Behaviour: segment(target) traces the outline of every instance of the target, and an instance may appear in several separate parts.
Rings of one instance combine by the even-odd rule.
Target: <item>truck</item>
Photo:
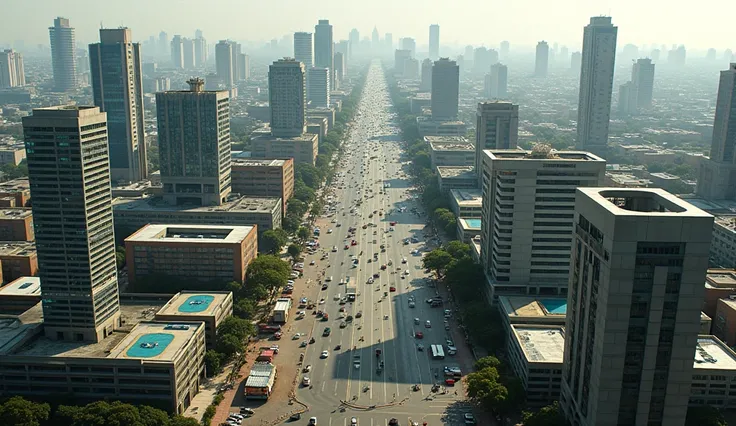
[[[276,378],[277,377],[276,366],[270,363],[258,362],[254,364],[246,381],[244,389],[246,399],[263,399],[267,400],[271,395]]]
[[[357,292],[357,288],[354,286],[346,285],[346,296],[349,302],[350,300],[351,302],[356,300]]]
[[[276,304],[273,310],[272,319],[273,323],[286,323],[288,318],[289,309],[291,308],[291,298],[280,298],[276,300]]]

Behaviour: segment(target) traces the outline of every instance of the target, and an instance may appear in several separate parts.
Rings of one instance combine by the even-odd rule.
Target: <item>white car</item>
[[[357,419],[356,417],[352,417],[351,420],[351,426],[356,426],[358,424]]]
[[[332,250],[332,252],[337,252],[338,250],[336,245],[333,245]]]
[[[407,262],[407,259],[402,257],[401,263],[404,264],[408,263]]]
[[[425,328],[431,328],[431,321],[429,320],[428,319],[425,323]]]
[[[317,417],[311,417],[309,420],[309,425],[312,426],[317,426]]]
[[[327,233],[329,234],[333,233],[333,229],[331,228],[329,229],[328,229]]]
[[[320,358],[324,358],[322,359],[329,357],[329,353],[328,350],[325,350],[321,352]]]
[[[302,380],[302,385],[305,387],[307,387],[311,385],[311,381],[310,378],[305,376]]]

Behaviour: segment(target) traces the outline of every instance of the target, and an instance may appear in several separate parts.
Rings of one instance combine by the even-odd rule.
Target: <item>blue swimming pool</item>
[[[480,228],[481,226],[481,219],[465,219],[465,220],[468,225],[469,226],[473,228]]]
[[[214,296],[208,295],[194,295],[189,297],[179,306],[178,311],[184,313],[193,313],[202,312],[208,309],[208,308],[214,299]]]
[[[565,315],[567,310],[567,306],[566,299],[543,299],[539,301],[549,313],[556,314]]]
[[[126,352],[126,356],[140,358],[150,358],[160,355],[173,340],[175,335],[167,333],[150,333],[140,336],[137,340]]]

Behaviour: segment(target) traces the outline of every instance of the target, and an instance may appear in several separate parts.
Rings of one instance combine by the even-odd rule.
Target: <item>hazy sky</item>
[[[732,19],[736,12],[736,2],[727,0],[703,0],[696,3],[665,0],[433,0],[164,0],[1,0],[3,23],[0,27],[0,43],[10,44],[22,38],[28,44],[48,44],[48,29],[57,15],[70,18],[79,42],[95,42],[100,22],[106,27],[129,26],[136,40],[142,40],[164,29],[169,35],[180,34],[191,37],[196,28],[201,29],[208,40],[227,38],[239,40],[268,40],[295,31],[313,31],[317,19],[329,19],[333,25],[335,40],[345,39],[352,28],[358,28],[362,36],[369,36],[375,24],[383,38],[385,32],[392,32],[395,41],[404,36],[415,37],[420,46],[427,43],[429,23],[438,23],[441,27],[441,44],[466,44],[496,46],[502,40],[509,40],[512,46],[533,45],[541,39],[567,45],[572,49],[581,49],[583,26],[587,24],[590,16],[610,15],[619,28],[618,39],[619,50],[625,43],[644,44],[684,44],[693,50],[714,47],[719,50],[735,47]]]

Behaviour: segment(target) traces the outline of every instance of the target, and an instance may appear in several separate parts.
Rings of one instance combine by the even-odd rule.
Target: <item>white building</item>
[[[472,166],[475,162],[475,148],[473,144],[467,141],[466,137],[460,136],[425,136],[424,141],[429,144],[432,169],[438,166]]]
[[[564,327],[553,325],[536,325],[514,324],[510,326],[511,332],[507,341],[507,352],[510,363],[515,373],[520,380],[525,390],[527,404],[531,407],[543,407],[559,399],[565,334]]]
[[[232,42],[228,40],[220,40],[215,47],[215,57],[217,77],[220,81],[228,90],[234,86],[235,76],[234,71],[233,52],[234,46]]]
[[[292,58],[284,58],[273,63],[269,68],[269,95],[271,114],[270,126],[272,135],[279,137],[286,137],[299,136],[306,131],[306,82],[304,65]]]
[[[548,72],[549,52],[549,44],[545,41],[539,41],[536,47],[535,64],[535,77],[546,77]]]
[[[650,58],[641,58],[632,66],[632,76],[631,80],[637,89],[637,106],[644,109],[652,107],[654,73],[655,71],[655,66]]]
[[[487,81],[486,88],[486,96],[491,99],[503,99],[507,97],[507,88],[508,70],[507,66],[500,63],[497,63],[491,66],[491,72],[486,77]]]
[[[0,89],[22,86],[26,84],[25,79],[24,64],[22,54],[11,49],[0,52]]]
[[[293,41],[294,57],[296,61],[302,62],[307,70],[313,66],[313,42],[312,33],[306,32],[295,32]]]
[[[314,67],[307,69],[307,100],[310,104],[310,108],[328,108],[330,105],[330,88],[331,84],[330,77],[330,72],[329,68]]]
[[[450,189],[450,204],[451,210],[455,213],[457,217],[470,218],[482,218],[482,195],[481,191],[477,189]]]

